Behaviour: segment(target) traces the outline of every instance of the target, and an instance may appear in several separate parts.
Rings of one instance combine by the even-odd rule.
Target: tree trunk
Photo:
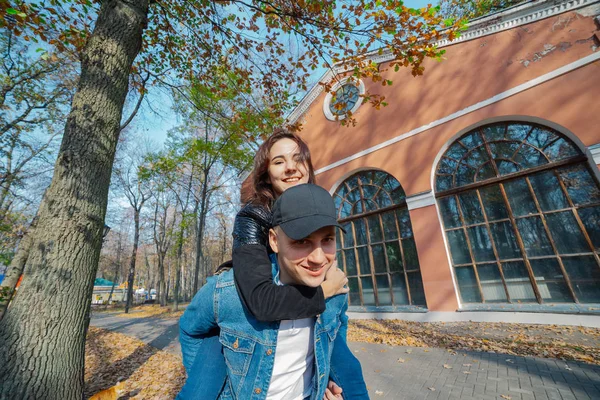
[[[21,276],[30,253],[34,228],[34,222],[19,244],[19,248],[13,258],[5,276],[0,286],[0,323],[13,296],[19,279]]]
[[[95,28],[82,55],[80,80],[66,125],[51,184],[38,213],[39,217],[20,290],[0,324],[0,399],[82,399],[84,384],[84,352],[93,285],[98,265],[110,180],[124,103],[128,88],[128,78],[133,62],[141,47],[143,28],[146,24],[149,0],[104,0],[101,4]]]
[[[199,274],[201,267],[201,262],[204,258],[202,246],[206,216],[208,191],[208,180],[209,172],[205,168],[204,173],[204,177],[201,197],[200,212],[196,234],[196,256],[194,274],[194,278],[193,295],[195,295],[199,288]]]
[[[125,308],[125,313],[128,313],[130,308],[133,304],[133,290],[135,273],[136,261],[139,239],[139,226],[140,208],[134,208],[134,239],[133,248],[130,261],[128,277],[127,294],[127,298]]]
[[[121,236],[119,232],[118,236],[117,251],[117,259],[115,265],[115,269],[114,271],[112,284],[110,293],[107,301],[107,305],[110,305],[114,290],[117,280],[121,266],[121,254],[122,250],[121,245]]]

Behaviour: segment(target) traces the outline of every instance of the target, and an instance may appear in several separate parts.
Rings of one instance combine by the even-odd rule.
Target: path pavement
[[[491,353],[454,351],[432,348],[400,347],[354,342],[348,345],[361,362],[371,399],[418,400],[474,399],[479,400],[497,399],[548,400],[589,400],[600,399],[600,366],[533,357],[519,357]],[[136,337],[149,345],[180,355],[177,319],[145,318],[121,318],[112,313],[95,313],[92,318],[92,325]]]

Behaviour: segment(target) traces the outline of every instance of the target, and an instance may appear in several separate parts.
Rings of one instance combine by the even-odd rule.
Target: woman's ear
[[[278,253],[278,244],[277,235],[274,229],[272,227],[269,231],[269,244],[274,253]]]

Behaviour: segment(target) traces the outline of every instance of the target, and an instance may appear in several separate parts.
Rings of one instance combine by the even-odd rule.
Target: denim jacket
[[[220,328],[220,341],[222,345],[227,366],[227,383],[219,399],[244,399],[261,400],[266,398],[271,378],[276,350],[279,322],[259,322],[243,306],[234,284],[233,269],[216,276],[209,278],[206,285],[200,290],[186,310],[180,321],[180,339],[185,367],[189,372],[203,337],[216,327]],[[312,379],[313,389],[311,399],[322,400],[329,379],[330,369],[330,361],[336,336],[341,335],[345,340],[347,329],[347,295],[338,295],[326,300],[326,310],[316,318],[314,336],[315,374]],[[278,271],[277,264],[273,263],[274,277]]]

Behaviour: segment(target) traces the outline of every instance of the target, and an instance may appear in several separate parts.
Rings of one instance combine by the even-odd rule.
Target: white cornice
[[[595,4],[599,4],[600,0],[551,0],[537,1],[533,0],[522,4],[511,7],[505,10],[475,19],[469,22],[467,31],[462,33],[460,37],[451,41],[446,39],[435,42],[436,47],[443,47],[475,39],[510,29]],[[323,84],[316,84],[311,89],[294,109],[287,118],[287,122],[291,124],[296,122],[303,115],[318,96],[324,91]],[[375,51],[368,58],[377,64],[393,60],[393,54],[388,51],[383,52]],[[333,76],[347,71],[340,66],[336,66],[333,70],[328,70],[322,77],[319,82],[326,83],[330,81]]]
[[[409,196],[406,197],[407,205],[409,210],[412,210],[425,207],[430,206],[435,204],[435,198],[432,191],[431,190]]]
[[[595,163],[599,165],[600,165],[600,143],[598,144],[587,147],[590,152],[592,156]]]

